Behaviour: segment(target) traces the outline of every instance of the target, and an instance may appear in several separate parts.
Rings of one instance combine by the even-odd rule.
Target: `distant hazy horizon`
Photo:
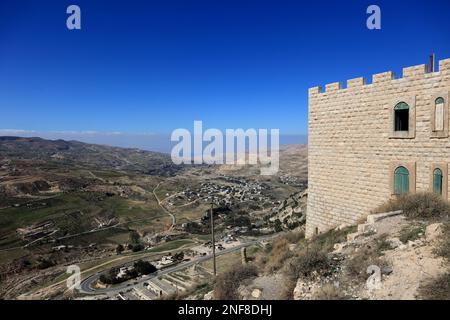
[[[56,140],[60,139],[69,141],[74,140],[86,143],[99,144],[127,148],[136,148],[148,151],[153,151],[165,153],[170,153],[172,146],[177,143],[170,140],[171,133],[125,133],[119,132],[73,131],[39,131],[27,130],[5,129],[0,129],[0,136],[10,136],[25,137],[29,138],[34,137],[38,137],[49,140]],[[307,144],[307,135],[299,134],[280,134],[280,145],[303,144]]]

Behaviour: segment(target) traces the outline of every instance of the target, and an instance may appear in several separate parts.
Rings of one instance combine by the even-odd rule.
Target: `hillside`
[[[168,176],[172,176],[182,169],[182,167],[174,165],[170,159],[170,155],[136,149],[123,148],[84,143],[76,141],[54,140],[47,140],[40,138],[4,137],[0,137],[0,161],[4,161],[9,159],[22,160],[43,161],[68,165],[73,164],[82,165],[106,169],[121,170],[153,175]]]
[[[158,204],[152,192],[159,182],[183,172],[184,167],[173,165],[169,155],[154,152],[89,144],[73,141],[58,140],[54,141],[37,138],[0,137],[0,271],[22,270],[23,258],[32,265],[39,264],[42,252],[51,252],[54,246],[68,244],[82,248],[92,243],[113,246],[128,237],[130,227],[138,221],[147,232],[165,230],[171,219]],[[88,252],[83,249],[65,255],[61,254],[54,258],[52,263],[57,264],[71,256],[77,260]],[[98,255],[102,250],[90,250],[94,255]]]

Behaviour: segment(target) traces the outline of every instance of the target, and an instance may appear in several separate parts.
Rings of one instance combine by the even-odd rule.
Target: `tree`
[[[128,270],[126,273],[126,279],[130,279],[137,278],[139,276],[139,272],[135,269],[131,269],[133,270]]]
[[[119,268],[113,267],[115,268],[111,268],[109,271],[109,276],[112,278],[116,278],[119,272],[120,272]]]
[[[274,226],[275,232],[281,232],[283,230],[282,227],[281,221],[278,219],[277,218],[274,222]]]
[[[133,245],[132,246],[132,250],[133,252],[137,252],[140,251],[144,249],[144,246],[142,244],[138,243]]]
[[[117,268],[112,268],[107,272],[105,273],[100,275],[99,279],[102,283],[107,284],[114,284],[119,282],[117,278],[118,272],[119,274],[119,269]]]
[[[139,243],[140,239],[140,237],[137,231],[133,230],[131,230],[130,233],[129,237],[130,239],[130,243],[134,244]]]
[[[45,269],[54,266],[56,263],[50,259],[42,258],[38,260],[39,262],[37,267],[40,269]]]
[[[121,254],[124,250],[124,249],[123,245],[119,244],[116,248],[116,252],[117,254]]]
[[[157,271],[157,269],[154,265],[147,261],[138,260],[138,261],[134,263],[134,268],[137,272],[137,273],[141,275],[145,275],[153,273]]]
[[[105,284],[110,284],[110,278],[105,275],[106,274],[101,274],[99,278],[100,282],[104,283]]]
[[[185,252],[181,251],[177,253],[172,257],[176,260],[180,261],[184,259],[184,253]]]

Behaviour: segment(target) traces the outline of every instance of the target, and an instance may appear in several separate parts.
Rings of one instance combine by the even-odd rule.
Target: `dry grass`
[[[256,277],[258,273],[256,266],[250,264],[244,266],[240,264],[236,264],[235,266],[226,272],[218,276],[214,288],[214,295],[215,299],[222,300],[235,300],[240,298],[237,291],[240,285],[246,280]]]
[[[205,294],[212,290],[212,285],[208,282],[202,282],[202,283],[195,285],[194,286],[187,289],[186,291],[182,292],[175,293],[165,296],[162,297],[161,300],[184,300],[190,296],[194,296],[194,294],[197,299],[202,299]]]
[[[300,246],[307,243],[306,242],[305,236],[303,231],[293,231],[285,234],[276,239],[264,252],[260,252],[255,258],[256,264],[265,270],[265,272],[270,273],[278,270],[284,265],[286,261],[293,256],[293,252],[290,249],[290,245],[295,245]]]
[[[416,296],[420,299],[429,300],[450,300],[450,272],[443,275],[420,286],[418,290],[418,295]]]
[[[271,249],[268,254],[261,253],[266,257],[258,257],[257,262],[264,266],[264,271],[267,273],[271,273],[276,271],[280,269],[284,265],[286,261],[294,255],[289,248],[290,243],[284,238],[279,238],[274,241]]]
[[[331,230],[315,237],[308,242],[304,238],[304,233],[289,233],[274,241],[271,249],[259,255],[256,260],[258,265],[264,268],[265,273],[272,273],[282,269],[283,273],[289,281],[295,281],[299,278],[309,278],[315,270],[319,275],[329,271],[333,268],[327,255],[332,251],[335,243],[346,241],[347,233],[355,231],[355,227],[348,227],[341,230]],[[291,244],[297,244],[293,252],[289,248]]]
[[[437,247],[436,252],[436,253],[444,258],[449,262],[450,262],[450,223],[444,223],[442,230],[442,234],[441,239]]]
[[[304,231],[291,231],[293,232],[289,232],[282,236],[285,239],[291,244],[297,244],[303,242],[305,239],[305,235]]]
[[[318,235],[314,237],[311,241],[314,245],[320,247],[322,251],[328,253],[334,250],[334,245],[337,243],[345,242],[347,238],[347,234],[351,233],[356,231],[357,226],[351,226],[338,230],[333,229],[326,232]]]
[[[316,292],[315,293],[313,297],[313,300],[341,300],[345,299],[345,297],[342,293],[337,287],[332,284],[325,284]]]
[[[447,217],[450,215],[450,204],[441,197],[433,193],[418,193],[414,194],[407,194],[390,200],[373,211],[376,213],[387,212],[401,210],[406,217],[411,218],[433,219]]]
[[[297,283],[297,281],[293,279],[286,278],[283,284],[283,288],[282,292],[278,298],[280,300],[293,300],[293,292]]]

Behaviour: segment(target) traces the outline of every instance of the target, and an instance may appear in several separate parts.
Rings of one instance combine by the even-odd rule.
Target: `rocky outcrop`
[[[442,236],[443,232],[443,224],[441,223],[435,223],[431,224],[426,227],[425,234],[426,240],[430,242],[434,242],[440,238]]]
[[[308,193],[306,189],[303,191],[294,193],[284,200],[274,212],[269,219],[270,222],[280,221],[283,229],[288,230],[304,225],[306,221],[307,197]]]

